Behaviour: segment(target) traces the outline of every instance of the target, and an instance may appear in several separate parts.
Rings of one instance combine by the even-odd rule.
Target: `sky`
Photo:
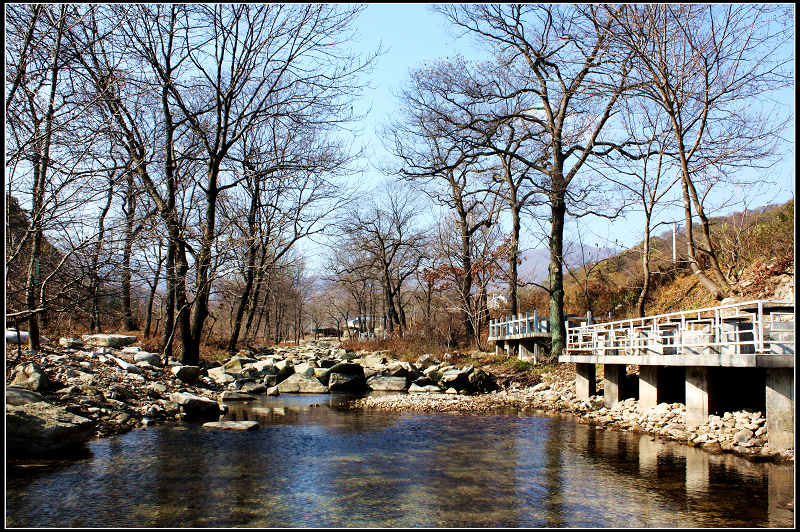
[[[380,44],[386,52],[378,58],[371,80],[372,87],[365,92],[362,102],[364,108],[371,107],[371,112],[360,125],[361,133],[359,140],[366,148],[368,163],[365,175],[357,177],[364,188],[376,185],[387,178],[376,167],[391,160],[391,156],[383,147],[378,135],[381,126],[390,120],[397,106],[397,101],[393,93],[397,93],[408,80],[410,69],[421,67],[425,62],[461,54],[471,60],[486,57],[485,53],[470,36],[460,36],[441,15],[433,12],[428,4],[369,4],[359,17],[357,24],[360,40],[351,44],[365,54],[376,50]],[[794,123],[787,133],[787,145],[791,148],[780,164],[757,176],[758,186],[739,189],[720,190],[719,204],[723,203],[722,198],[731,198],[736,204],[709,214],[720,215],[741,210],[741,200],[747,198],[750,207],[773,203],[781,203],[792,199],[794,194]],[[640,214],[633,212],[620,219],[609,221],[602,218],[590,217],[569,221],[566,230],[566,239],[576,239],[576,223],[580,224],[580,231],[584,242],[601,247],[632,247],[641,241]],[[523,235],[522,248],[534,249],[541,246],[532,236],[532,230]],[[682,208],[665,213],[663,221],[682,220]],[[779,97],[785,101],[794,102],[794,90],[790,87]],[[311,251],[310,264],[315,264],[317,252]],[[668,230],[670,226],[660,226],[655,234]]]

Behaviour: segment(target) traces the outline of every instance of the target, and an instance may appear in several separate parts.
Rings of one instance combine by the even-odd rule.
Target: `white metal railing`
[[[549,320],[539,318],[537,310],[532,313],[526,313],[508,316],[502,319],[490,320],[489,325],[489,334],[488,339],[494,339],[512,335],[522,335],[536,333],[545,333],[549,332]]]
[[[594,324],[567,327],[566,355],[587,352],[603,356],[618,355],[733,354],[779,354],[794,355],[794,301],[783,301],[758,300],[707,308]]]

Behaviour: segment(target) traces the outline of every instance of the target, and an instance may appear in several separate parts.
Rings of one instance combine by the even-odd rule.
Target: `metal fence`
[[[578,354],[589,353],[606,356],[618,355],[755,354],[771,354],[794,355],[794,301],[758,300],[707,308],[610,322],[567,327],[566,354]]]
[[[502,319],[490,320],[489,325],[489,340],[512,335],[523,335],[535,333],[545,333],[549,332],[549,320],[539,318],[537,310],[532,313],[527,313],[508,316]]]

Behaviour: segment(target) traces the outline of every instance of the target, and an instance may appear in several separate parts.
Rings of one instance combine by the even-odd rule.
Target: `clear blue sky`
[[[391,118],[397,103],[393,95],[407,82],[410,69],[422,66],[425,62],[459,54],[471,59],[482,58],[483,52],[470,37],[458,38],[456,32],[444,18],[432,11],[429,4],[370,4],[360,16],[357,25],[361,40],[352,44],[363,53],[374,51],[380,43],[386,52],[378,58],[371,80],[372,88],[366,91],[363,106],[371,108],[371,113],[360,126],[362,133],[360,141],[365,145],[370,165],[385,163],[391,156],[382,147],[378,134],[380,127]],[[757,176],[758,186],[742,190],[733,189],[719,190],[717,203],[723,203],[722,198],[747,199],[750,207],[787,201],[794,196],[794,123],[787,133],[786,154],[781,163],[767,171],[744,171]],[[630,247],[641,241],[640,214],[631,213],[624,218],[611,222],[601,218],[584,218],[580,220],[585,243],[611,246],[615,241],[624,247]],[[365,176],[360,178],[363,186],[368,187],[372,183],[376,184],[386,178],[376,169],[368,166]],[[782,101],[794,103],[794,89],[784,90]],[[682,214],[680,208],[667,214],[666,219],[682,220]],[[742,209],[741,202],[734,206],[710,214],[716,215]],[[566,239],[574,238],[574,223],[568,224]],[[527,245],[533,248],[536,244],[529,237]],[[657,232],[665,231],[668,227],[662,227]]]

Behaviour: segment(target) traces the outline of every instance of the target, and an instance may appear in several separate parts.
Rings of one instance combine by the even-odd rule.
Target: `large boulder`
[[[14,378],[10,385],[24,388],[35,391],[41,391],[45,390],[49,387],[50,382],[47,376],[41,368],[35,362],[22,365],[18,365],[15,369]]]
[[[436,385],[432,385],[420,386],[416,384],[411,384],[408,390],[409,393],[441,393],[442,389]]]
[[[6,344],[24,344],[28,343],[29,337],[29,333],[26,331],[18,331],[15,329],[6,329]],[[49,341],[48,338],[40,335],[40,342],[45,343]]]
[[[84,342],[78,339],[70,337],[61,337],[59,340],[59,345],[66,348],[80,348],[84,346]]]
[[[328,387],[330,391],[355,392],[364,391],[366,388],[366,381],[363,377],[353,374],[330,373],[328,376]]]
[[[241,373],[245,366],[254,363],[258,361],[252,358],[244,357],[236,355],[223,365],[223,367],[227,373],[232,374],[237,374]]]
[[[82,340],[88,344],[93,346],[102,347],[120,348],[134,343],[139,339],[135,336],[133,336],[118,334],[95,334],[91,335],[83,335]]]
[[[341,362],[328,369],[328,375],[319,380],[327,382],[328,386],[331,391],[362,391],[366,389],[366,381],[363,367],[358,364],[346,362]]]
[[[480,368],[479,368],[472,371],[469,375],[468,379],[471,391],[486,393],[498,389],[495,377],[492,374],[487,372]]]
[[[278,371],[271,359],[259,360],[253,363],[246,364],[241,372],[249,377],[258,379],[268,375],[277,375]]]
[[[134,361],[138,363],[145,363],[153,365],[160,366],[161,364],[161,359],[160,355],[156,353],[144,352],[139,352],[134,355]]]
[[[294,374],[278,384],[276,389],[281,393],[324,393],[328,392],[328,388],[315,377],[306,375]]]
[[[180,380],[189,384],[193,384],[196,383],[201,374],[201,368],[197,366],[173,366],[170,371]]]
[[[438,382],[439,386],[446,389],[452,387],[459,391],[469,389],[470,385],[469,378],[470,374],[473,370],[473,366],[468,366],[464,368],[448,370],[442,373],[441,377]]]
[[[235,378],[227,373],[226,372],[224,367],[215,367],[207,370],[208,377],[216,383],[221,385],[225,385],[234,382]]]
[[[187,393],[178,392],[171,395],[170,399],[179,405],[187,418],[205,419],[216,418],[220,415],[221,411],[218,402],[205,397]]]
[[[94,423],[88,419],[68,412],[65,408],[51,405],[40,401],[21,405],[6,405],[6,447],[8,455],[36,455],[43,454],[82,444],[94,436]]]
[[[8,386],[6,389],[6,404],[9,405],[18,406],[26,404],[45,401],[45,398],[41,394],[23,387],[15,386]]]
[[[251,401],[256,399],[256,397],[247,393],[236,391],[223,391],[220,397],[222,402],[247,401]]]
[[[294,366],[294,373],[307,376],[315,376],[315,368],[308,363],[302,363]]]
[[[277,373],[276,382],[279,383],[285,380],[293,374],[294,374],[294,366],[291,361],[287,360],[282,360],[275,363],[275,368],[277,369]]]
[[[378,391],[404,391],[408,386],[407,380],[405,377],[377,376],[367,380],[367,385],[372,389]]]

